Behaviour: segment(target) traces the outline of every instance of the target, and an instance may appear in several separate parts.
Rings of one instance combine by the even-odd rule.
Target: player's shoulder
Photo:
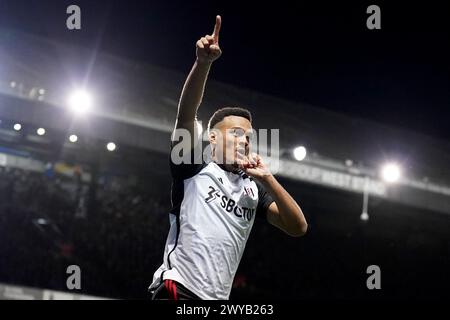
[[[171,161],[170,166],[172,177],[175,180],[184,180],[189,179],[197,175],[205,169],[208,165],[206,162],[196,163],[187,163],[175,164]]]

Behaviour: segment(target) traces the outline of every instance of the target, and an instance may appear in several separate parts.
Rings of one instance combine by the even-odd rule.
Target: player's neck
[[[218,163],[215,159],[212,160],[221,168],[226,171],[237,174],[237,172],[238,174],[240,169],[236,166],[232,164],[222,164]]]

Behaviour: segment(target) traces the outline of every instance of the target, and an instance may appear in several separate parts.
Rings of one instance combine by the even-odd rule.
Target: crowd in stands
[[[4,282],[53,289],[66,290],[66,268],[72,264],[80,265],[82,273],[82,292],[116,298],[144,298],[154,270],[161,262],[168,226],[167,212],[171,208],[167,191],[163,196],[152,193],[155,187],[148,189],[138,184],[130,184],[126,178],[102,176],[96,185],[96,192],[94,202],[89,199],[89,186],[82,186],[80,195],[76,197],[77,179],[14,168],[0,167],[0,282]]]

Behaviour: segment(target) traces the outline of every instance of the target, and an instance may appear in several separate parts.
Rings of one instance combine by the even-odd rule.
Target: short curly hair
[[[251,122],[252,122],[252,116],[249,110],[239,107],[223,107],[225,108],[221,108],[214,112],[214,113],[211,117],[208,123],[208,131],[221,121],[227,116],[238,116],[243,117],[247,119]]]

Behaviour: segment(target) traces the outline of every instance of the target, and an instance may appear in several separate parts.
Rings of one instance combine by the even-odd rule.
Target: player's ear
[[[210,144],[215,145],[217,144],[217,131],[214,129],[212,129],[210,130],[208,135]]]
[[[214,158],[215,155],[215,151],[217,142],[217,136],[215,131],[213,130],[215,129],[212,129],[208,131],[208,136],[210,144],[211,150],[211,154]]]

